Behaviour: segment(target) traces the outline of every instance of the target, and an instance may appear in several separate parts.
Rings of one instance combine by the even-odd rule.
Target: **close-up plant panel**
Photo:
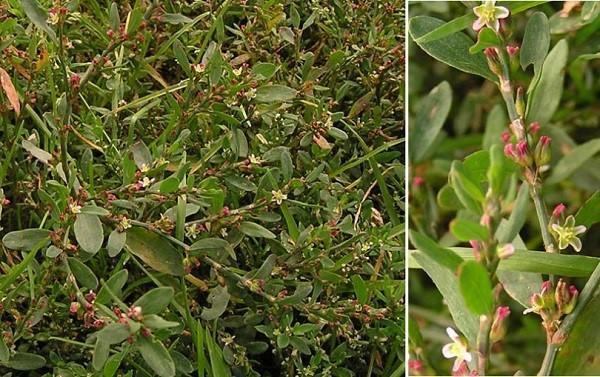
[[[414,1],[409,4],[409,159],[410,163],[409,328],[409,375],[600,375],[600,324],[596,317],[600,309],[600,240],[598,233],[600,218],[600,127],[600,2],[584,1],[549,2],[543,1],[424,2]]]
[[[5,0],[0,7],[0,374],[10,376],[367,376],[404,376],[404,201],[404,33],[404,1],[388,0],[373,4],[359,0],[268,1],[264,0],[207,1]],[[567,214],[575,210],[586,195],[585,186],[597,183],[597,171],[580,168],[568,187]],[[587,88],[587,100],[594,99],[587,58],[577,59],[575,84]],[[555,182],[562,182],[587,161],[577,160],[556,173]],[[561,133],[567,151],[576,144],[565,131]],[[556,232],[569,233],[569,217]],[[583,214],[589,228],[596,213]],[[538,86],[546,85],[542,73]]]

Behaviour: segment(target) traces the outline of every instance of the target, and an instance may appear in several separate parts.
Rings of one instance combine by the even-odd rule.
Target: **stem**
[[[540,376],[549,376],[553,365],[554,359],[558,350],[558,346],[550,342],[547,346],[543,362],[539,371],[537,375]]]
[[[480,318],[480,325],[477,340],[478,366],[477,366],[478,376],[486,376],[486,371],[489,351],[490,345],[490,332],[492,323],[491,318],[483,314]]]
[[[533,199],[536,210],[537,215],[540,225],[542,236],[546,252],[552,252],[550,253],[556,252],[552,237],[549,232],[548,227],[548,215],[544,204],[539,191],[539,188],[532,185],[530,185],[532,199]]]

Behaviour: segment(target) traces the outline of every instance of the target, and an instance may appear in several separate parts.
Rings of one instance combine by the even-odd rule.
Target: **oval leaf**
[[[89,253],[94,254],[98,252],[102,245],[104,238],[102,223],[97,215],[93,215],[82,213],[77,215],[74,225],[74,231],[76,239],[82,249]]]
[[[157,271],[173,275],[180,276],[184,276],[183,259],[182,255],[171,245],[171,243],[159,235],[139,227],[135,227],[127,230],[127,235],[126,244],[131,252]]]

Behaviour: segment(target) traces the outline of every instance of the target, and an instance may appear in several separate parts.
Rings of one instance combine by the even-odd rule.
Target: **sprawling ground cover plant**
[[[0,232],[0,371],[37,375],[231,376],[400,376],[403,372],[403,114],[403,1],[320,1],[84,1],[7,0],[0,5]]]
[[[411,163],[411,255],[410,304],[411,373],[417,375],[431,374],[482,375],[487,374],[598,375],[600,371],[600,328],[596,318],[600,305],[599,237],[592,231],[600,220],[600,180],[597,155],[600,150],[598,102],[600,91],[598,76],[600,2],[502,2],[486,1],[482,3],[415,3],[410,10],[409,32],[413,41],[409,66],[411,93],[410,159]]]

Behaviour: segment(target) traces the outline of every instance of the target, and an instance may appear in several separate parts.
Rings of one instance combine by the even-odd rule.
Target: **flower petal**
[[[458,342],[460,339],[460,337],[455,330],[451,327],[447,327],[446,330],[447,334],[454,342]]]
[[[465,352],[463,356],[464,360],[469,363],[470,362],[471,362],[473,358],[472,359],[472,354],[469,352]]]
[[[473,8],[473,10],[474,14],[481,19],[482,17],[483,11],[485,8],[484,4],[479,6]]]
[[[573,229],[574,234],[576,235],[584,233],[587,229],[585,226],[581,225],[577,226]]]
[[[564,249],[568,247],[568,244],[567,239],[566,239],[563,237],[559,237],[559,248],[560,250]]]
[[[448,359],[456,357],[455,353],[453,351],[453,347],[454,343],[450,343],[443,346],[442,351],[443,356]]]
[[[564,228],[573,228],[575,225],[575,219],[573,215],[569,215],[565,221]]]
[[[496,18],[500,19],[508,17],[510,13],[510,11],[505,7],[497,6],[499,7],[495,7],[495,14]]]
[[[577,252],[581,251],[582,245],[581,241],[579,238],[575,237],[573,237],[570,242],[570,244]]]
[[[494,19],[492,23],[487,25],[490,27],[497,32],[498,32],[500,27],[500,23],[498,19]]]
[[[459,370],[464,360],[460,359],[462,358],[457,358],[454,363],[452,369],[453,372],[455,372]]]
[[[481,17],[474,21],[474,22],[472,26],[473,30],[478,31],[484,27],[485,23]]]

